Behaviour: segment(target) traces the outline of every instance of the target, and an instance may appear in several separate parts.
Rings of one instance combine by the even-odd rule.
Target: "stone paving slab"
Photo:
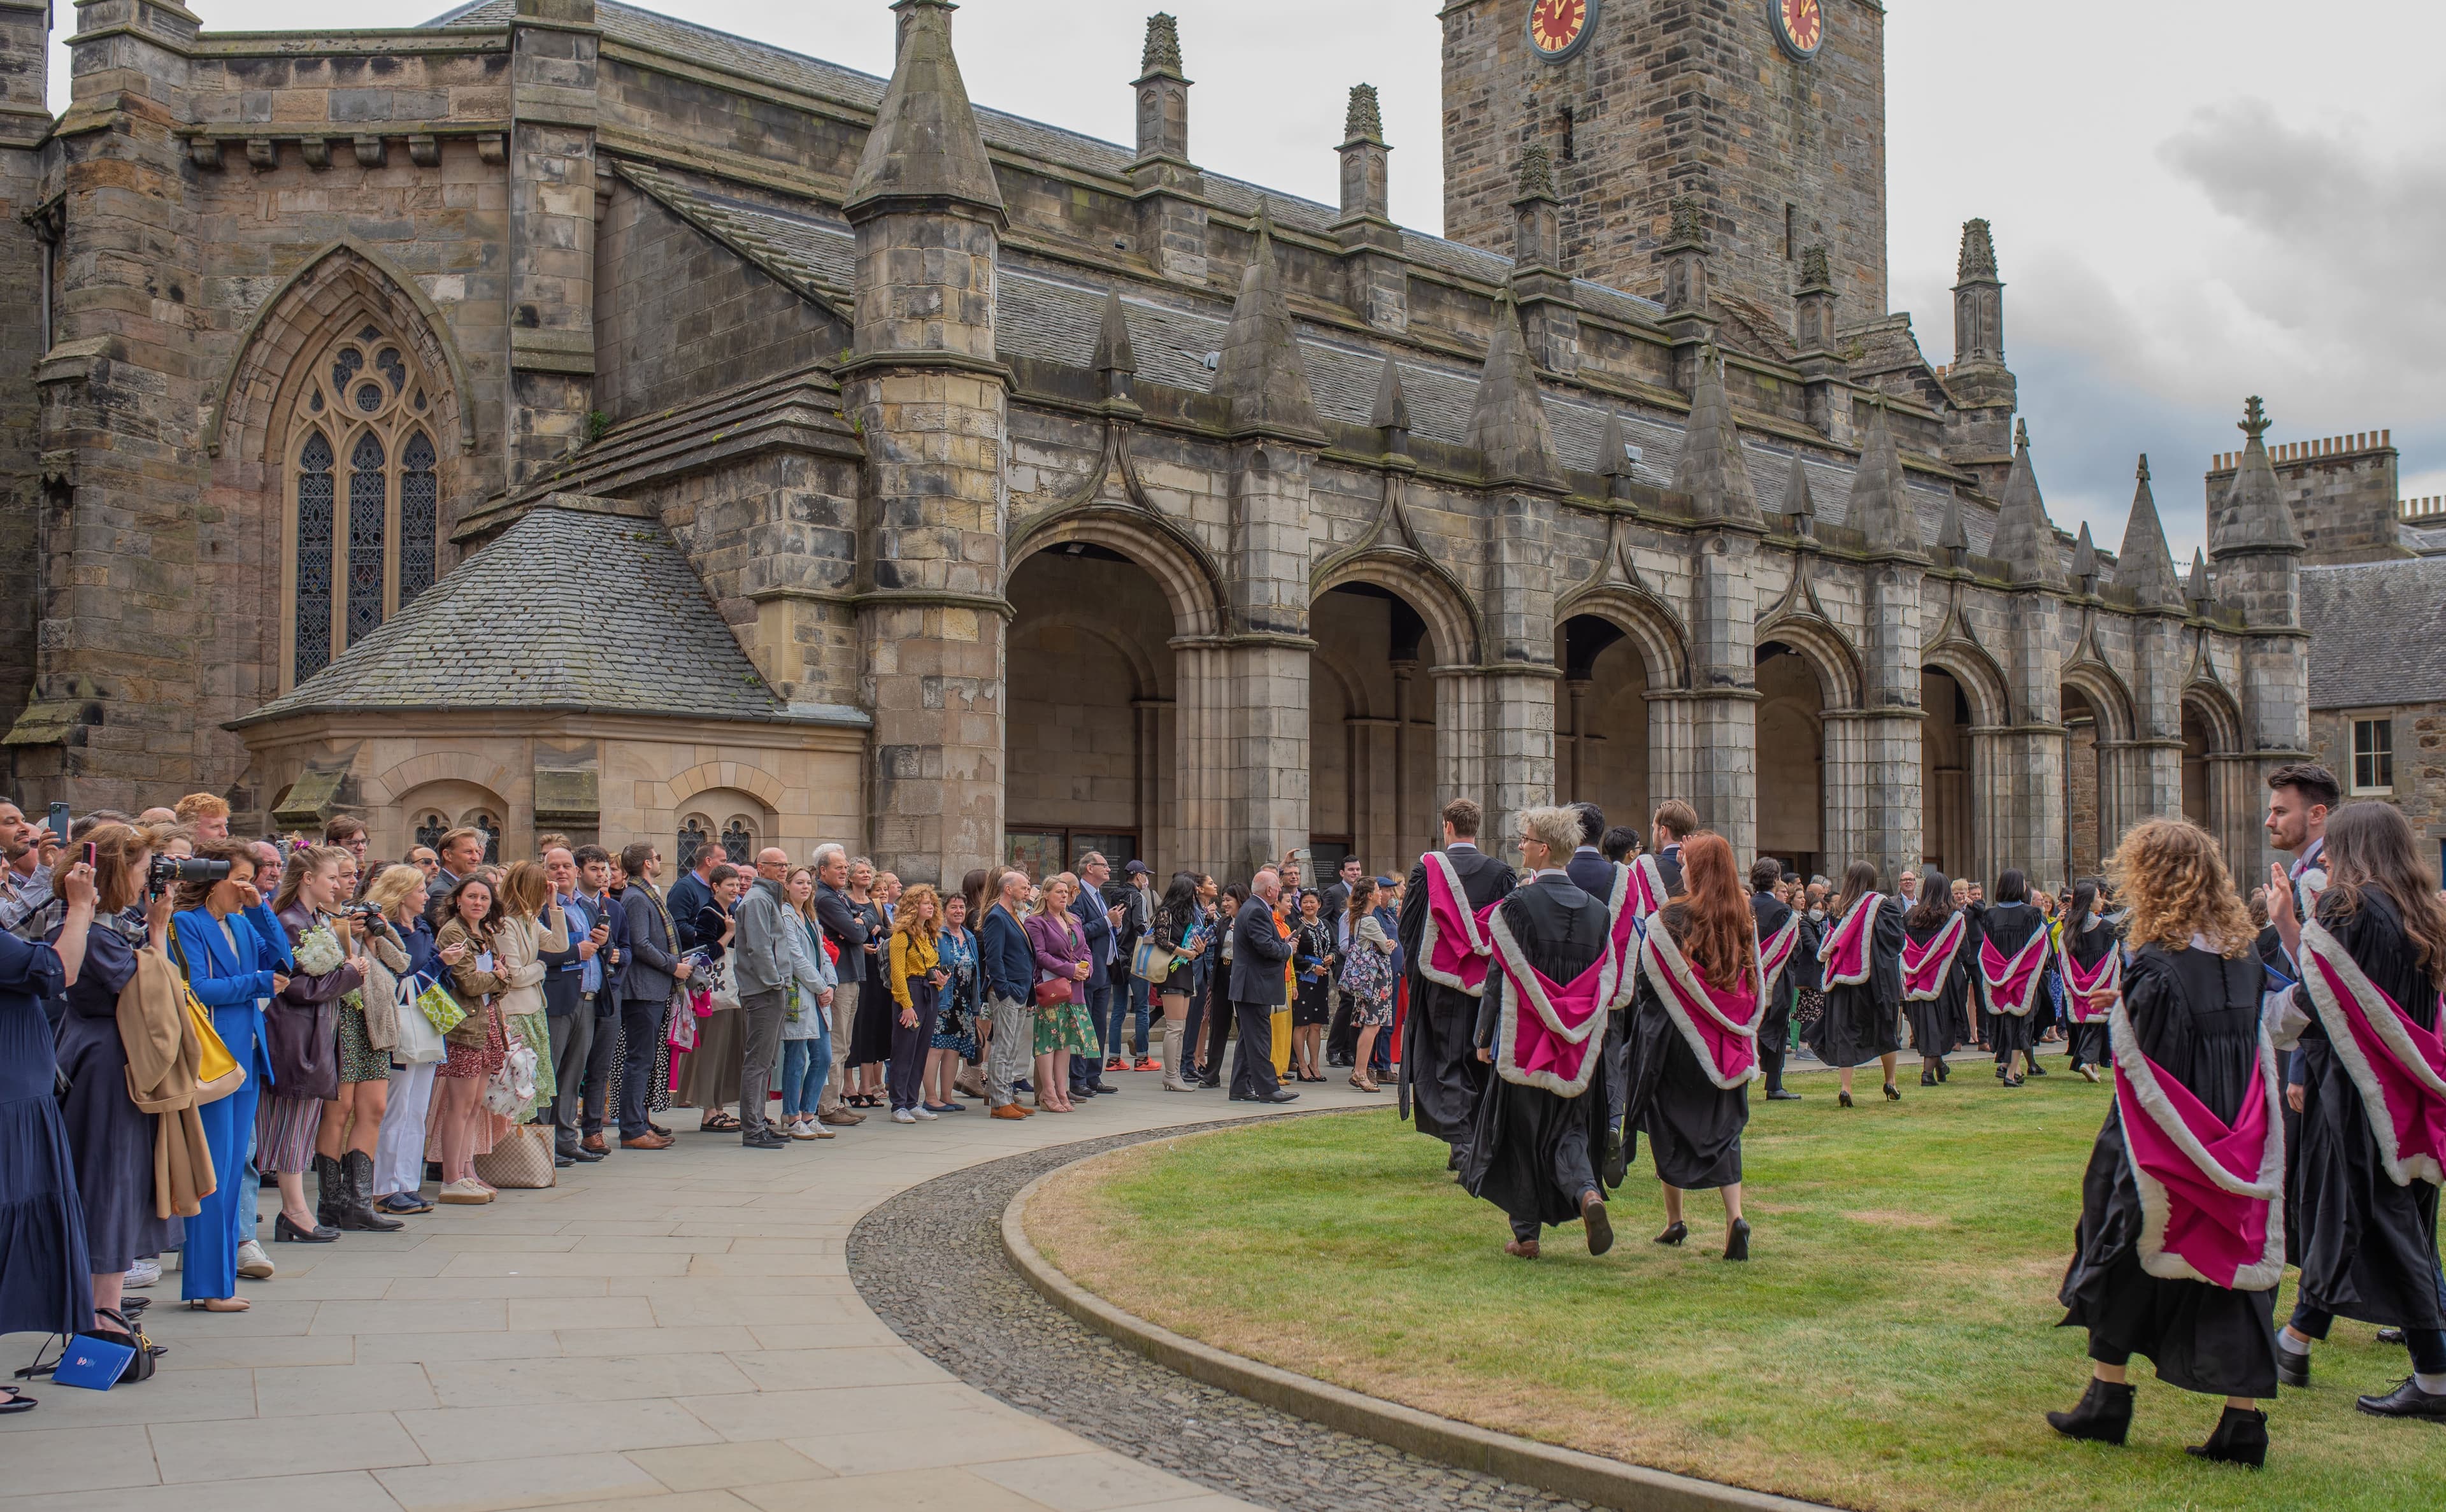
[[[181,1311],[175,1269],[152,1289],[146,1331],[170,1349],[154,1379],[99,1393],[35,1382],[39,1409],[0,1419],[0,1512],[466,1512],[542,1506],[634,1512],[764,1512],[888,1506],[895,1512],[1238,1512],[1250,1504],[1111,1451],[968,1386],[898,1337],[859,1297],[848,1275],[847,1240],[860,1218],[899,1193],[963,1167],[1073,1142],[1272,1111],[1211,1093],[1163,1093],[1154,1073],[1125,1073],[1120,1095],[1088,1100],[1077,1113],[988,1124],[982,1109],[901,1127],[875,1115],[836,1139],[761,1153],[692,1129],[692,1115],[675,1110],[676,1146],[560,1171],[561,1185],[477,1206],[440,1206],[394,1235],[348,1235],[330,1246],[266,1245],[281,1271],[271,1282],[239,1282],[251,1313],[214,1316]],[[1390,1106],[1334,1082],[1307,1088],[1297,1108]],[[32,1360],[41,1339],[0,1336],[0,1361]]]

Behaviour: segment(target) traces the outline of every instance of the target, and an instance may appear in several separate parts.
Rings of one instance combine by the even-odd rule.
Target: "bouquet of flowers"
[[[298,941],[293,953],[298,974],[318,977],[338,969],[346,961],[347,957],[334,933],[327,924],[318,923],[304,933]]]

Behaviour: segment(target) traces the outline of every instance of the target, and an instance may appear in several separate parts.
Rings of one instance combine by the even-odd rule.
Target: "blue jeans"
[[[783,1119],[792,1120],[815,1114],[833,1060],[828,1026],[824,1026],[818,1010],[818,1033],[814,1038],[788,1038],[781,1041],[782,1060],[781,1086]]]
[[[1115,991],[1108,1024],[1103,1025],[1103,1046],[1107,1056],[1121,1053],[1123,1027],[1135,1014],[1135,1055],[1144,1059],[1148,1051],[1150,1025],[1149,983],[1134,977],[1119,979],[1126,984],[1126,991]]]

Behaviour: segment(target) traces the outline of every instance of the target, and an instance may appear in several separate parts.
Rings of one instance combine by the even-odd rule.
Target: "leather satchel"
[[[1036,1007],[1043,1009],[1065,1005],[1071,1000],[1072,982],[1055,978],[1044,978],[1036,983],[1032,994]]]
[[[556,1185],[553,1127],[545,1124],[513,1125],[505,1130],[491,1150],[474,1157],[474,1169],[480,1181],[501,1189],[544,1189]]]

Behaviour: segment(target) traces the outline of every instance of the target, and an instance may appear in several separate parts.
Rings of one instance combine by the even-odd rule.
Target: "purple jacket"
[[[1031,915],[1025,923],[1025,931],[1037,966],[1038,980],[1057,979],[1069,984],[1071,1003],[1082,1001],[1083,983],[1075,980],[1075,967],[1089,961],[1086,940],[1073,918],[1049,914]]]

